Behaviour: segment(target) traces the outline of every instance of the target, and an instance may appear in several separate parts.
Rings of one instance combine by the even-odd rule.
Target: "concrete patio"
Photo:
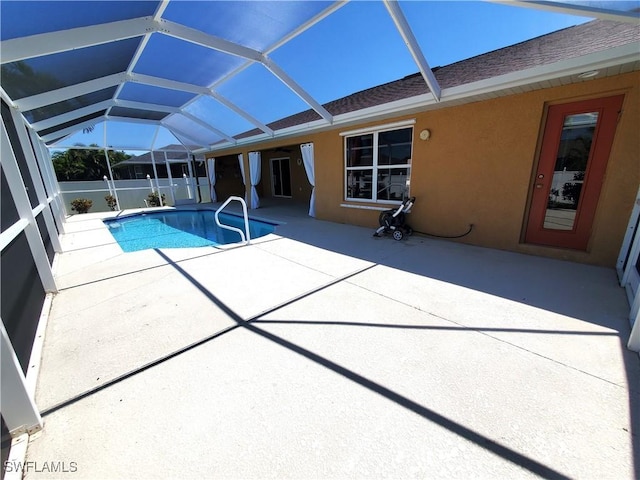
[[[274,207],[257,210],[256,216],[285,222],[272,234],[245,247],[226,249],[206,248],[123,253],[95,213],[70,217],[55,268],[60,293],[54,298],[48,322],[36,398],[46,426],[29,444],[26,458],[35,465],[24,478],[577,478],[637,478],[640,473],[640,359],[624,347],[629,334],[627,301],[613,270],[482,248],[419,236],[401,242],[371,236],[373,230],[307,218],[305,212]],[[37,471],[47,460],[76,465],[71,473]]]

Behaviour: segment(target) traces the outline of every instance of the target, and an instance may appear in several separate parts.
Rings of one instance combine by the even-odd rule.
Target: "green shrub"
[[[147,202],[150,207],[157,207],[161,206],[159,197],[158,193],[154,191],[154,192],[150,193],[147,198]],[[162,205],[166,205],[165,194],[162,194],[161,198],[162,200]]]
[[[104,197],[107,204],[111,211],[115,211],[117,206],[117,202],[115,197],[111,195],[108,195]]]
[[[75,211],[80,214],[88,212],[92,205],[92,200],[82,198],[78,198],[71,201],[71,206],[73,211]]]

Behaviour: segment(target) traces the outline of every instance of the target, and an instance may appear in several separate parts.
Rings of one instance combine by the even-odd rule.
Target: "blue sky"
[[[321,104],[376,85],[395,80],[418,70],[382,2],[354,0],[272,53],[271,58]],[[586,17],[579,17],[487,2],[449,1],[413,1],[401,0],[400,5],[431,67],[442,66],[590,20]],[[266,124],[305,109],[310,108],[261,65],[255,64],[230,81],[220,85],[216,90]],[[203,99],[189,108],[191,113],[208,121],[217,121],[226,109],[210,99]],[[232,136],[254,127],[248,121],[232,115],[216,125]],[[132,129],[118,128],[118,144],[131,146],[145,143],[148,134],[142,135],[136,127]],[[162,133],[155,146],[174,142],[172,138]],[[78,135],[74,139],[90,144],[92,135]],[[98,137],[101,144],[101,131]]]

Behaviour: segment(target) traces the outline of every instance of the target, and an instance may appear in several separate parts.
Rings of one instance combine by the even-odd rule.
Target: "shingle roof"
[[[527,69],[558,62],[640,41],[640,25],[602,20],[597,20],[564,29],[441,67],[434,68],[433,72],[442,89],[454,87]],[[416,73],[398,80],[364,90],[322,105],[334,116],[413,97],[426,94],[429,90],[422,76]],[[311,122],[321,118],[316,112],[310,109],[268,124],[273,130],[277,130]],[[236,139],[248,138],[262,133],[258,128],[236,135]]]

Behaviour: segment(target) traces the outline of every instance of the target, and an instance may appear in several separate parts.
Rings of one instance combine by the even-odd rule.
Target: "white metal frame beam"
[[[349,0],[340,0],[335,2],[331,5],[304,24],[300,26],[289,34],[270,46],[264,50],[263,54],[268,55],[274,51],[287,43],[322,20],[335,12],[347,4]],[[209,86],[213,89],[217,87],[244,70],[255,62],[248,61]]]
[[[265,55],[262,60],[262,64],[275,76],[281,80],[285,85],[295,93],[324,119],[329,123],[333,123],[333,116],[285,72],[278,65]]]
[[[163,34],[176,38],[211,49],[243,58],[256,62],[262,61],[262,53],[258,51],[223,39],[183,25],[165,19],[161,19],[156,22],[156,31]]]
[[[31,124],[30,127],[37,131],[40,131],[57,126],[100,111],[102,110],[106,110],[116,103],[112,100],[107,100],[102,102],[97,103],[61,114],[57,116],[48,118]]]
[[[42,212],[43,217],[49,236],[50,240],[55,252],[61,253],[62,249],[51,209],[49,207],[49,201],[42,181],[46,175],[40,173],[33,147],[26,128],[24,128],[22,117],[17,109],[11,108],[11,113],[13,121],[16,127],[21,148],[25,156],[25,159],[38,201],[39,205],[45,206]],[[27,172],[22,172],[23,177]]]
[[[84,128],[92,126],[99,122],[103,121],[107,119],[107,117],[96,117],[96,118],[82,122],[78,124],[59,130],[57,130],[41,137],[44,142],[48,142],[53,141],[59,138],[64,137],[76,133]]]
[[[132,101],[128,100],[117,100],[113,103],[112,107],[118,107],[134,109],[147,111],[151,111],[167,113],[180,113],[180,108],[163,105]]]
[[[29,393],[25,377],[7,333],[3,321],[0,321],[0,353],[1,359],[0,363],[2,382],[2,387],[0,391],[0,403],[2,407],[2,416],[10,433],[14,437],[24,433],[34,433],[43,428],[43,421],[33,398]]]
[[[143,77],[147,82],[151,79],[147,76],[136,77],[133,72],[136,62],[142,53],[151,34],[157,32],[228,54],[247,59],[248,65],[255,62],[260,63],[329,123],[333,123],[333,116],[273,61],[261,52],[161,18],[163,12],[168,4],[166,0],[160,4],[154,16],[138,18],[29,36],[5,41],[0,44],[3,53],[2,64],[106,43],[139,36],[144,37],[126,72],[105,77],[19,100],[16,104],[22,112],[65,100],[119,84],[115,99],[127,80],[140,81]],[[210,88],[205,90],[193,86],[187,87],[179,82],[149,82],[155,84],[162,83],[165,87],[177,89],[210,96],[267,134],[273,136],[273,130]],[[345,1],[339,1],[320,13],[273,46],[271,51],[282,45],[344,5]],[[38,122],[37,129],[48,128],[57,122],[64,123],[62,118],[48,119],[42,123]],[[94,112],[100,108],[84,107]],[[74,114],[70,113],[68,118],[79,118]],[[229,139],[229,135],[224,133],[223,137]]]
[[[250,61],[263,64],[267,69],[321,116],[330,123],[332,122],[332,115],[325,109],[309,94],[268,57],[261,52],[205,33],[179,24],[162,19],[159,22],[162,27],[158,29],[159,32],[176,38],[225,53],[240,57]]]
[[[137,48],[125,71],[128,76],[132,74],[133,71],[144,51],[155,29],[150,29],[145,34]],[[156,25],[158,20],[167,7],[168,5],[168,0],[163,0],[158,6],[152,20]],[[123,81],[117,88],[113,97],[114,99],[118,98],[125,84]],[[108,115],[110,112],[107,112]]]
[[[396,0],[383,0],[385,6],[389,14],[393,20],[409,51],[420,71],[436,102],[439,102],[441,98],[441,89],[428,63],[425,58],[408,22]]]
[[[1,64],[4,64],[41,56],[50,55],[66,51],[79,49],[140,36],[158,29],[158,24],[150,16],[113,22],[34,35],[2,41],[0,45],[2,52]]]
[[[631,251],[635,248],[640,250],[640,234],[636,232],[636,225],[640,216],[640,188],[639,186],[636,196],[636,200],[630,216],[626,231],[616,264],[616,269],[620,283],[624,287],[628,280],[630,267],[632,267],[632,261],[627,262],[625,266],[625,261],[627,258],[632,259]],[[632,245],[632,239],[634,240]]]
[[[138,83],[146,85],[155,86],[163,88],[191,93],[198,95],[207,95],[211,92],[209,88],[159,77],[137,73],[132,73],[127,75],[127,81],[134,83]]]
[[[29,133],[32,142],[36,150],[36,160],[43,174],[46,189],[52,210],[55,223],[60,234],[65,234],[65,229],[64,225],[65,219],[65,208],[60,194],[59,185],[58,185],[49,150],[40,139],[37,134],[33,129],[29,129]]]
[[[24,231],[43,287],[46,292],[55,293],[57,289],[47,254],[42,239],[26,189],[22,176],[29,173],[20,171],[14,151],[12,147],[4,121],[2,121],[0,160],[13,199],[20,218],[29,222]],[[15,128],[25,127],[21,124],[17,124]]]
[[[235,104],[218,93],[211,90],[210,96],[225,106],[230,109],[261,130],[271,136],[274,136],[274,131],[269,127],[242,109],[236,106]]]
[[[228,141],[232,143],[236,143],[236,139],[235,139],[224,132],[214,127],[207,122],[185,111],[183,111],[179,114],[196,123],[204,128],[209,130],[214,133],[224,138]]]
[[[26,111],[71,99],[80,96],[118,85],[126,79],[126,74],[121,72],[85,82],[65,87],[40,94],[22,98],[14,101],[15,105],[22,111]]]
[[[161,125],[166,128],[174,134],[174,135],[178,134],[185,139],[189,140],[189,141],[193,142],[194,145],[203,145],[203,142],[192,137],[189,133],[185,132],[182,130],[173,126],[165,124],[164,122],[161,122]]]

